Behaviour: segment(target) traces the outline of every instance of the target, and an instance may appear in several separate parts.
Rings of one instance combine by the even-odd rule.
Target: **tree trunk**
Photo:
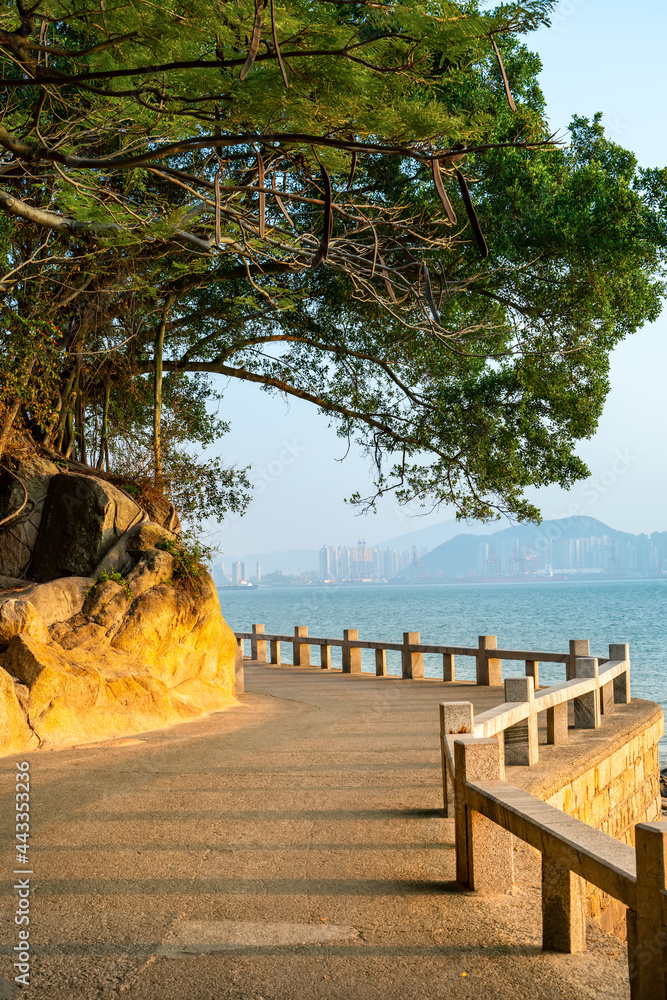
[[[85,426],[85,408],[83,388],[83,378],[79,372],[78,380],[79,384],[79,392],[77,397],[76,412],[76,435],[78,447],[79,459],[83,465],[87,464],[86,457]]]
[[[65,444],[65,436],[67,419],[68,413],[74,402],[72,394],[75,376],[75,369],[72,369],[62,393],[62,402],[56,427],[54,431],[54,447],[56,451],[62,452]]]
[[[21,400],[19,396],[7,401],[5,413],[0,420],[0,459],[2,456],[7,446],[13,425],[20,408]],[[28,367],[23,384],[24,388],[30,379],[35,362],[34,356]]]
[[[103,412],[100,445],[99,460],[98,458],[97,468],[102,469],[105,456],[107,457],[107,472],[108,470],[108,418],[111,387],[111,382],[107,381],[105,385],[103,407]]]
[[[0,427],[0,457],[1,459],[7,445],[13,424],[20,407],[20,399],[15,399],[8,404]]]
[[[155,488],[162,491],[164,485],[162,459],[161,424],[162,400],[163,370],[163,352],[166,323],[172,302],[171,298],[167,298],[162,314],[154,348],[155,365],[154,388],[154,435],[153,439],[155,472]]]

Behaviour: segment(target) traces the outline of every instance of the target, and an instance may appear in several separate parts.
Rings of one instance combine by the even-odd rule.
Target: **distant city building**
[[[256,577],[258,582],[262,581],[261,580],[261,572],[260,561],[258,560],[256,564]]]
[[[238,586],[245,581],[245,567],[243,563],[239,561],[237,561],[232,564],[232,586]]]
[[[402,552],[389,548],[369,547],[364,539],[360,539],[356,547],[324,545],[320,550],[319,561],[319,580],[333,582],[360,581],[387,581],[398,576],[402,570],[410,565],[411,555],[406,551]]]

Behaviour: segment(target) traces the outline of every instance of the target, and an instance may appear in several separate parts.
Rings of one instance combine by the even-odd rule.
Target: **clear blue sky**
[[[356,452],[340,463],[346,448],[312,406],[296,401],[288,404],[249,385],[233,384],[227,389],[221,415],[232,422],[232,431],[219,445],[227,461],[253,465],[253,475],[263,481],[247,515],[226,523],[218,540],[226,558],[252,552],[353,543],[362,536],[372,543],[452,516],[447,509],[417,520],[387,499],[376,516],[359,517],[343,499],[368,484],[368,463]],[[667,122],[664,77],[667,3],[645,0],[631,6],[624,0],[563,0],[555,10],[553,27],[528,36],[528,44],[540,53],[544,66],[541,78],[553,127],[563,133],[573,113],[591,116],[601,110],[610,137],[636,153],[642,166],[667,165]],[[612,359],[612,389],[596,436],[578,447],[593,474],[590,481],[576,485],[569,494],[555,487],[529,493],[548,518],[575,512],[591,515],[620,529],[636,532],[667,529],[667,442],[666,437],[667,311],[654,325],[645,328],[617,348]]]

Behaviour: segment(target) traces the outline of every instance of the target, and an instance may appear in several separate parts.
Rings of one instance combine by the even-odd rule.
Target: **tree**
[[[310,401],[334,419],[341,434],[360,440],[376,460],[377,494],[394,487],[400,498],[454,503],[462,514],[485,517],[503,509],[522,519],[539,516],[521,495],[524,485],[556,482],[566,486],[587,473],[573,446],[594,430],[606,392],[608,350],[659,309],[664,258],[663,174],[639,171],[632,156],[606,140],[599,122],[574,121],[570,150],[555,148],[545,126],[535,60],[515,36],[545,21],[551,2],[507,4],[482,15],[476,3],[310,3],[217,5],[201,0],[184,12],[175,4],[106,5],[102,15],[44,0],[12,27],[10,15],[1,23],[9,104],[0,139],[6,153],[0,196],[6,224],[7,302],[21,316],[50,309],[58,317],[60,373],[48,421],[23,406],[23,419],[52,446],[87,459],[92,425],[99,419],[98,454],[109,448],[110,415],[129,394],[140,401],[125,420],[124,435],[139,441],[152,426],[153,478],[165,479],[161,433],[165,372],[182,395],[192,373],[237,377]],[[16,350],[11,321],[5,350]]]

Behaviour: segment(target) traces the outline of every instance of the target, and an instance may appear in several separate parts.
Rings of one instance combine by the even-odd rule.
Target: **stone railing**
[[[573,953],[585,950],[585,882],[589,882],[627,906],[627,947],[632,1000],[664,1000],[667,996],[667,822],[639,823],[635,826],[635,847],[625,844],[504,781],[504,766],[501,746],[497,739],[459,733],[452,739],[454,785],[449,802],[454,804],[457,882],[473,890],[509,891],[513,883],[513,837],[520,838],[542,854],[542,943],[545,950]]]
[[[512,765],[533,765],[539,760],[538,715],[546,712],[547,744],[554,745],[566,743],[568,738],[568,704],[573,703],[575,729],[599,729],[602,716],[611,714],[617,704],[630,704],[630,668],[628,644],[610,644],[608,657],[601,670],[598,658],[580,656],[575,659],[573,679],[542,690],[536,695],[533,676],[509,678],[504,681],[505,703],[473,717],[473,702],[445,702],[440,705],[440,727],[445,807],[447,811],[447,787],[451,787],[452,778],[447,775],[454,767],[452,745],[454,735],[464,733],[483,738],[502,736],[505,763]]]
[[[569,640],[569,652],[556,652],[498,649],[496,635],[479,635],[477,646],[461,646],[420,643],[420,632],[403,632],[403,643],[359,639],[358,629],[344,629],[343,639],[308,636],[308,626],[295,626],[293,635],[273,634],[265,633],[265,624],[253,624],[251,632],[238,631],[234,633],[242,649],[245,640],[250,640],[250,659],[260,662],[281,663],[281,643],[290,644],[292,648],[292,664],[296,666],[311,666],[311,646],[318,646],[320,650],[320,668],[331,669],[331,649],[339,646],[342,650],[342,669],[344,673],[358,673],[362,672],[361,649],[375,650],[375,671],[377,676],[386,676],[386,651],[391,650],[401,652],[402,677],[409,679],[418,679],[424,676],[423,654],[442,654],[442,678],[444,682],[455,681],[455,656],[473,657],[476,662],[476,684],[500,686],[502,682],[502,660],[517,660],[525,662],[525,675],[533,678],[535,690],[539,688],[539,662],[566,664],[566,680],[576,677],[576,659],[590,656],[589,640]],[[598,665],[608,662],[600,657]]]

